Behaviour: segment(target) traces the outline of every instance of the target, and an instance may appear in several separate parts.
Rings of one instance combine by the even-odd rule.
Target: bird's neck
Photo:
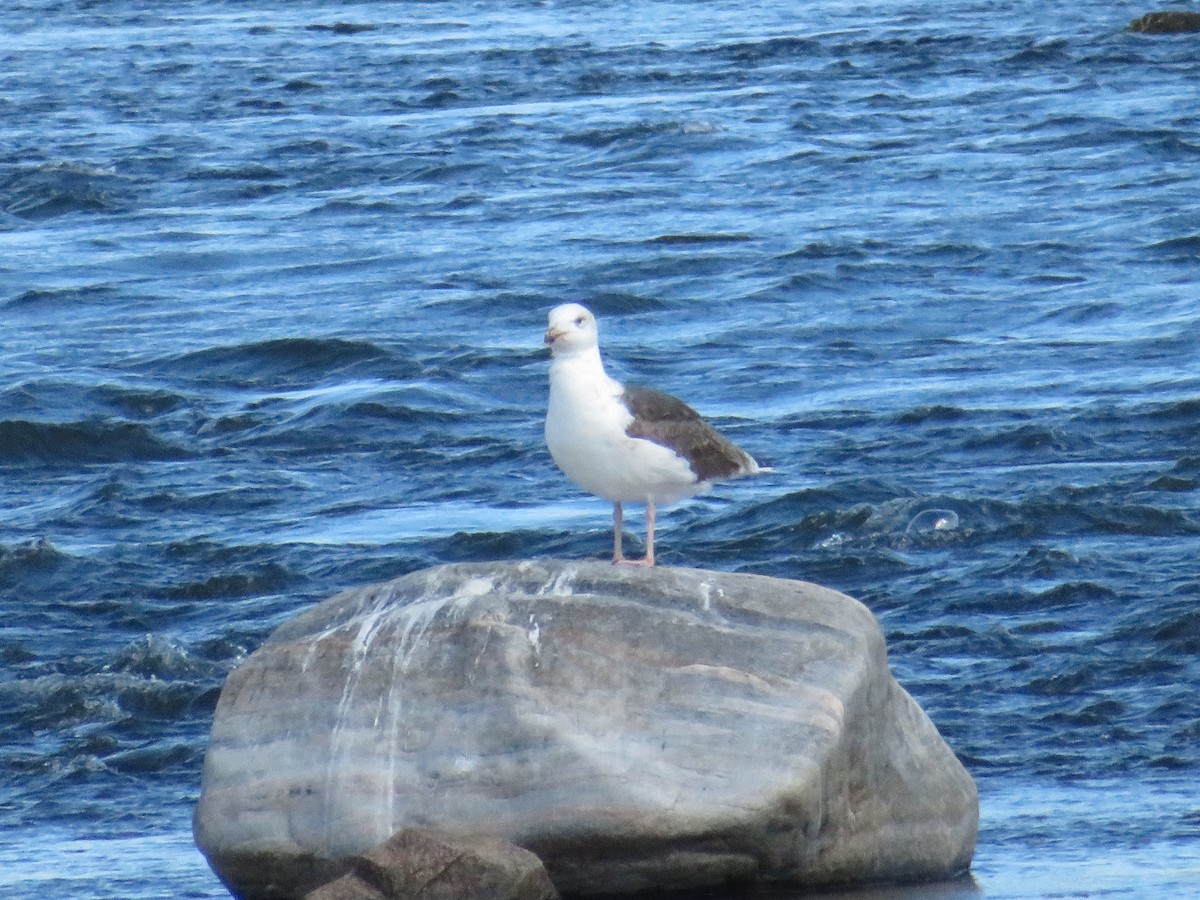
[[[556,393],[573,394],[581,391],[613,395],[620,392],[621,386],[610,378],[605,372],[598,348],[593,347],[554,357],[549,370],[552,399]]]

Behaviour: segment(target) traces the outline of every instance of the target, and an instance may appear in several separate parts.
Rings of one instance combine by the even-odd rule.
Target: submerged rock
[[[1133,20],[1128,27],[1127,31],[1151,34],[1172,34],[1196,32],[1200,31],[1200,13],[1176,10],[1167,10],[1147,13],[1140,17]]]
[[[979,807],[974,783],[921,710],[889,673],[883,636],[872,614],[854,599],[814,585],[765,577],[669,568],[625,569],[605,563],[541,561],[443,566],[338,595],[285,624],[227,680],[217,707],[195,819],[195,839],[219,876],[241,898],[297,897],[350,869],[351,860],[405,828],[420,827],[495,837],[534,852],[564,896],[761,883],[797,886],[935,879],[965,871],[973,853]]]

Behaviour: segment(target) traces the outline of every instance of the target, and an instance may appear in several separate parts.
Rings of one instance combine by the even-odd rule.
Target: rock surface
[[[1172,34],[1196,32],[1200,31],[1200,13],[1174,10],[1151,12],[1133,20],[1128,27],[1127,31],[1151,34]]]
[[[197,844],[234,894],[247,898],[298,897],[348,870],[351,859],[412,826],[492,836],[535,852],[564,896],[760,883],[800,886],[933,879],[965,871],[973,852],[979,810],[974,783],[923,712],[890,675],[883,636],[871,612],[849,597],[814,585],[757,576],[666,568],[639,570],[590,561],[446,565],[333,597],[282,626],[229,677],[217,706],[194,825]]]
[[[407,828],[367,853],[353,859],[349,873],[307,894],[305,900],[505,900],[557,900],[558,895],[540,861],[534,854],[503,841],[484,837],[457,836],[418,828]]]

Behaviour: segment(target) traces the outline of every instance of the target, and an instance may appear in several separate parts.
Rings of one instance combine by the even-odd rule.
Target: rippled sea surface
[[[661,562],[808,579],[857,595],[881,618],[895,671],[979,781],[982,819],[972,892],[990,897],[1192,896],[1200,891],[1200,78],[1196,37],[1146,37],[1122,29],[1153,6],[1091,0],[1065,5],[1006,0],[954,3],[542,2],[40,2],[13,0],[0,36],[0,895],[11,898],[223,897],[191,842],[190,823],[211,714],[224,676],[279,623],[334,591],[446,561],[605,554],[610,511],[557,474],[543,446],[545,311],[568,298],[596,309],[611,370],[679,393],[779,473],[679,505],[660,517]]]

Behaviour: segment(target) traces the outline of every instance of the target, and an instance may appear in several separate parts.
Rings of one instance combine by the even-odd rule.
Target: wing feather
[[[709,481],[751,473],[759,468],[751,457],[719,433],[692,408],[676,397],[651,388],[630,385],[625,387],[622,400],[634,418],[625,431],[629,436],[646,439],[667,447],[685,459],[700,481]]]

